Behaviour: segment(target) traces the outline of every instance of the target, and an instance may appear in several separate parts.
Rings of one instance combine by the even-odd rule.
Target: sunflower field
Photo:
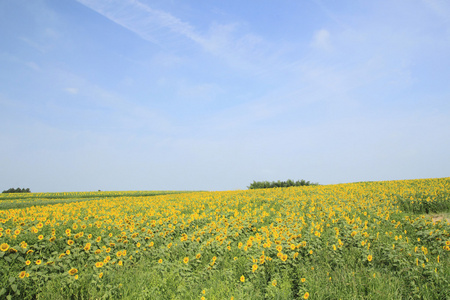
[[[390,181],[217,192],[117,192],[0,194],[0,299],[309,299],[449,299],[450,288],[450,178]]]

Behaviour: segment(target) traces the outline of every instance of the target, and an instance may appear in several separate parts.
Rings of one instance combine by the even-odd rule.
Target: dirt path
[[[439,221],[448,221],[446,222],[450,223],[450,216],[446,214],[435,214],[437,215],[432,215],[432,219],[433,223],[435,223]]]

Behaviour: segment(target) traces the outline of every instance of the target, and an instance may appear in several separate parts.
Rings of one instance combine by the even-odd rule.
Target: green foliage
[[[28,188],[11,188],[7,190],[5,190],[1,193],[31,193],[30,189]]]
[[[290,187],[294,186],[298,187],[301,186],[305,186],[318,185],[318,183],[313,183],[309,181],[305,181],[304,179],[295,181],[295,182],[289,178],[287,181],[279,181],[281,180],[269,182],[270,181],[253,181],[248,188],[249,189],[260,189],[267,188],[286,187]]]

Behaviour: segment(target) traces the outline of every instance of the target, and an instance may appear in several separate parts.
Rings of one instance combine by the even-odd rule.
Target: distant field
[[[101,297],[116,299],[393,299],[446,299],[450,293],[450,222],[446,219],[450,214],[450,178],[374,182],[222,192],[108,192],[37,194],[0,194],[0,298],[23,299],[96,299]]]
[[[101,191],[97,192],[74,192],[52,193],[18,193],[0,194],[0,210],[4,209],[23,208],[33,206],[39,206],[52,204],[76,202],[82,201],[97,200],[113,197],[140,197],[173,194],[186,193],[182,191],[123,191],[119,192],[115,191]]]

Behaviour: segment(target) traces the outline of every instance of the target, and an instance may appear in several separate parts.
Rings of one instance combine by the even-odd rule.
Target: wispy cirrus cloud
[[[137,0],[114,0],[110,1],[90,0],[76,0],[80,3],[93,10],[117,24],[131,31],[146,40],[165,48],[174,45],[171,49],[175,49],[183,45],[182,50],[185,50],[186,43],[199,47],[207,53],[221,58],[232,67],[242,69],[251,70],[257,73],[263,73],[263,69],[267,67],[270,60],[270,52],[268,43],[259,36],[248,32],[238,32],[239,24],[235,23],[225,24],[212,23],[207,30],[201,31],[190,23],[182,20],[167,12],[153,8]],[[261,61],[265,62],[263,67]]]

